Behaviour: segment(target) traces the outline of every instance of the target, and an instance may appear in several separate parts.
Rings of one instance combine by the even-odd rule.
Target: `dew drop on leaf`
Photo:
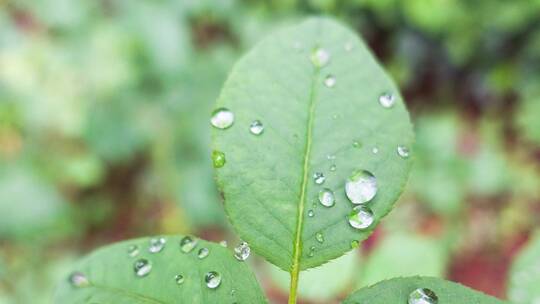
[[[212,112],[211,121],[212,126],[219,129],[226,129],[230,127],[231,127],[234,122],[234,116],[233,112],[232,112],[226,108],[218,108]]]
[[[419,288],[410,293],[408,301],[408,304],[437,304],[438,302],[438,298],[436,294],[432,290],[425,288]]]
[[[354,148],[360,148],[362,147],[362,143],[360,141],[356,140],[352,142],[354,143],[352,144]]]
[[[74,272],[69,276],[68,280],[70,284],[74,287],[79,288],[87,287],[90,286],[90,282],[86,276],[86,275],[81,272]]]
[[[323,188],[325,189],[320,190],[318,198],[319,198],[319,202],[324,206],[326,207],[330,207],[334,206],[335,202],[335,199],[333,191],[327,188]]]
[[[251,250],[248,243],[246,242],[241,242],[238,246],[234,248],[234,255],[237,260],[241,261],[245,261],[250,255]]]
[[[151,262],[145,259],[140,259],[136,261],[135,261],[133,266],[136,276],[140,277],[144,277],[148,275],[151,271],[152,270],[152,266]]]
[[[319,68],[323,67],[328,64],[328,63],[330,59],[330,53],[326,50],[322,48],[315,48],[312,53],[311,56],[311,60],[314,66],[315,66]]]
[[[128,256],[131,257],[136,257],[139,253],[140,252],[139,247],[138,245],[130,245],[127,250]]]
[[[187,253],[191,252],[197,245],[197,241],[192,238],[188,236],[185,236],[180,242],[180,247],[182,252]]]
[[[316,236],[316,240],[320,243],[323,243],[324,241],[324,237],[322,233],[321,232],[317,232],[315,238]]]
[[[226,162],[225,154],[222,152],[214,150],[211,155],[212,161],[214,168],[220,168],[224,166]]]
[[[207,272],[204,279],[207,287],[211,289],[214,289],[218,287],[221,283],[221,276],[218,272],[214,271]]]
[[[375,176],[370,172],[366,170],[355,170],[347,180],[345,186],[346,195],[353,204],[363,204],[373,199],[377,192],[377,182]]]
[[[314,255],[315,250],[315,246],[311,246],[309,251],[308,254],[309,257],[313,257]]]
[[[328,75],[324,80],[324,85],[329,88],[330,88],[334,87],[336,83],[336,79],[335,76],[331,75]]]
[[[157,253],[161,252],[164,248],[166,243],[166,239],[162,237],[160,238],[153,238],[149,240],[150,244],[148,250],[151,253]]]
[[[374,221],[374,217],[373,213],[369,207],[361,205],[363,206],[358,206],[354,208],[349,215],[348,218],[349,223],[353,228],[362,230],[369,228]]]
[[[199,259],[203,259],[207,257],[208,256],[210,252],[208,248],[204,248],[204,247],[200,249],[199,250],[197,255]]]
[[[263,133],[264,129],[264,127],[261,121],[257,120],[254,120],[250,125],[250,132],[255,135],[259,135]]]
[[[385,108],[390,108],[394,106],[395,102],[395,97],[394,95],[389,93],[384,93],[386,94],[382,94],[379,98],[379,104]]]
[[[315,172],[313,176],[314,182],[318,185],[320,185],[324,183],[326,178],[323,173],[319,172]]]
[[[335,164],[332,164],[329,169],[331,172],[337,171],[336,170],[337,168]]]
[[[179,274],[178,273],[175,277],[175,281],[177,285],[180,285],[184,283],[185,279],[183,275]]]
[[[378,154],[379,150],[379,148],[377,147],[373,147],[372,150],[373,155],[374,154]]]
[[[311,217],[315,216],[314,215],[314,211],[313,210],[309,210],[308,212],[308,216]]]
[[[409,157],[410,156],[410,152],[408,148],[404,146],[398,146],[397,148],[397,152],[399,156],[405,159]]]
[[[328,154],[330,155],[327,155],[327,159],[330,160],[335,160],[336,158],[336,156],[332,154]]]

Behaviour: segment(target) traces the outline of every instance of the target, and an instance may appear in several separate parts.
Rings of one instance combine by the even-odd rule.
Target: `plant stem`
[[[298,285],[299,279],[299,271],[298,267],[293,267],[293,268],[290,273],[291,280],[290,281],[290,286],[288,304],[296,304],[297,292]]]

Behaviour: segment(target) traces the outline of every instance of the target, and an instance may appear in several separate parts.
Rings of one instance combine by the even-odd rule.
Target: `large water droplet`
[[[346,194],[350,201],[354,204],[362,204],[368,202],[373,199],[377,192],[377,182],[375,176],[367,170],[357,170],[348,178],[345,186]]]
[[[330,207],[334,206],[335,202],[335,199],[333,191],[327,188],[323,188],[325,189],[320,190],[318,198],[319,198],[319,202],[324,206],[326,207]]]
[[[135,274],[139,277],[143,277],[148,275],[151,271],[152,270],[152,266],[151,262],[145,259],[140,259],[136,261],[135,261],[133,266]]]
[[[324,241],[324,236],[321,232],[317,232],[315,238],[316,236],[316,240],[320,243],[323,243]]]
[[[410,152],[408,148],[404,146],[398,146],[397,148],[397,152],[399,156],[406,159],[407,158],[410,156]]]
[[[379,98],[379,103],[385,108],[390,108],[394,106],[396,100],[394,95],[389,93],[384,93],[386,94],[382,94]]]
[[[70,284],[74,287],[81,288],[90,286],[90,282],[86,276],[86,275],[81,272],[74,272],[69,276],[68,280]]]
[[[250,125],[250,132],[255,135],[259,135],[263,133],[264,129],[264,126],[261,121],[257,120],[254,120]]]
[[[212,112],[211,123],[213,126],[219,129],[226,129],[230,127],[234,122],[234,116],[233,112],[232,112],[226,108],[218,108]]]
[[[150,244],[149,249],[148,249],[150,253],[158,253],[162,251],[165,246],[166,242],[166,239],[162,237],[158,238],[153,238],[149,240]]]
[[[130,245],[127,250],[128,256],[132,257],[136,257],[139,253],[140,252],[139,247],[138,245]]]
[[[311,56],[311,60],[314,65],[319,68],[323,67],[328,64],[328,63],[330,59],[330,53],[326,50],[322,48],[315,48],[312,53]]]
[[[363,230],[364,229],[369,228],[374,221],[374,217],[373,213],[369,207],[361,205],[363,206],[358,206],[354,208],[351,212],[348,217],[349,224],[354,228]]]
[[[308,216],[311,217],[315,216],[314,215],[314,211],[313,210],[309,210],[308,212]]]
[[[324,183],[326,178],[323,173],[319,172],[315,172],[313,176],[314,182],[318,185],[320,185]]]
[[[213,289],[218,288],[221,283],[221,276],[218,272],[213,271],[207,272],[204,279],[208,288]]]
[[[328,74],[324,80],[324,85],[329,88],[330,88],[334,87],[336,83],[336,79],[335,76],[334,76],[330,74],[329,76]]]
[[[425,288],[419,288],[410,293],[408,301],[408,304],[437,304],[438,302],[438,298],[436,294],[432,290]]]
[[[192,238],[188,236],[187,236],[183,238],[182,239],[180,242],[181,251],[185,253],[188,253],[192,251],[197,245],[197,240],[195,240]]]
[[[175,279],[176,284],[180,285],[184,283],[185,279],[183,275],[179,274],[177,274],[174,279]]]
[[[251,251],[249,246],[248,243],[244,242],[241,242],[238,246],[234,248],[234,255],[237,260],[241,261],[245,261],[249,256]]]
[[[226,162],[225,154],[222,152],[214,150],[211,156],[214,168],[220,168],[224,166]]]
[[[208,256],[210,252],[208,248],[203,248],[199,249],[198,253],[198,257],[199,259],[203,259],[207,257]]]

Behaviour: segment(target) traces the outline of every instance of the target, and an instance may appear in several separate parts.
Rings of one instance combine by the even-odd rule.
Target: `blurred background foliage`
[[[527,268],[526,261],[540,261],[540,252],[528,241],[540,225],[540,1],[399,0],[139,0],[0,0],[0,304],[49,303],[54,286],[76,258],[99,246],[131,237],[164,233],[192,233],[210,240],[237,242],[225,218],[214,182],[210,161],[208,117],[221,86],[234,61],[271,30],[313,14],[333,15],[357,31],[400,85],[415,123],[417,142],[414,152],[416,163],[408,185],[396,209],[361,247],[340,259],[303,274],[302,303],[335,303],[353,289],[393,276],[418,274],[445,277],[502,298],[509,296],[519,303],[532,303],[540,298],[538,291],[509,290],[506,286],[536,285],[529,276],[514,274],[508,284],[512,262],[524,250],[514,269]],[[285,302],[288,276],[255,258],[251,260],[272,302]]]

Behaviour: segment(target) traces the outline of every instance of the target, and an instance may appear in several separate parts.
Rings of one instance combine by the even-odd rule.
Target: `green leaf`
[[[240,236],[249,243],[256,252],[282,269],[296,271],[320,265],[351,250],[351,241],[365,239],[379,220],[389,212],[404,187],[412,160],[399,157],[397,150],[398,145],[412,146],[413,132],[406,109],[396,87],[356,34],[332,20],[321,18],[312,18],[296,26],[286,28],[263,40],[236,64],[224,86],[216,106],[230,109],[235,114],[235,122],[229,129],[213,129],[213,148],[226,154],[226,165],[216,170],[218,184],[224,195],[226,212]],[[353,206],[346,197],[344,187],[346,179],[357,169],[370,171],[377,179],[379,192],[368,205],[374,211],[375,223],[368,229],[363,231],[352,228],[346,218]],[[317,202],[319,191],[327,187],[335,193],[336,205],[330,208],[324,207]],[[330,55],[329,63],[321,68],[315,65],[311,58],[316,48],[325,49]],[[378,102],[382,93],[393,93],[397,103],[391,108],[385,108]],[[260,120],[264,126],[264,132],[258,136],[250,134],[249,127],[254,120]],[[327,177],[323,185],[316,185],[312,177],[318,171]],[[323,80],[331,74],[337,80],[333,87],[326,87]],[[320,232],[326,240],[318,243],[315,235]],[[337,166],[335,172],[328,169],[333,165]],[[312,208],[315,216],[307,216]],[[379,153],[372,152],[375,147]]]
[[[529,242],[529,243],[517,257],[514,261],[511,269],[509,281],[508,293],[510,300],[517,304],[521,304],[536,303],[540,297],[540,291],[538,287],[540,284],[540,232],[539,230]]]
[[[178,303],[179,299],[194,303],[221,303],[225,302],[252,303],[266,303],[264,296],[255,278],[246,263],[236,260],[230,250],[217,244],[197,239],[198,245],[189,253],[182,252],[179,246],[182,236],[166,237],[166,244],[160,253],[149,253],[149,238],[144,238],[126,241],[99,249],[82,260],[73,270],[85,275],[89,282],[88,287],[73,287],[67,279],[60,285],[56,293],[54,303],[111,303],[168,304]],[[151,263],[152,267],[150,273],[143,277],[138,277],[134,270],[134,263],[140,259],[145,259]],[[221,276],[221,284],[215,289],[207,288],[205,281],[205,274],[211,271],[218,272]],[[138,246],[139,254],[132,258],[128,253],[128,248],[133,245]],[[198,251],[202,248],[209,248],[209,255],[201,260],[198,256]],[[175,277],[182,274],[185,281],[181,284],[177,284]]]
[[[398,278],[384,281],[370,287],[364,288],[354,293],[345,300],[342,304],[358,304],[362,303],[377,304],[400,303],[406,303],[410,293],[419,288],[426,288],[432,290],[438,298],[438,303],[451,304],[488,304],[507,303],[473,290],[456,283],[437,278],[423,277],[410,277],[408,278]]]

